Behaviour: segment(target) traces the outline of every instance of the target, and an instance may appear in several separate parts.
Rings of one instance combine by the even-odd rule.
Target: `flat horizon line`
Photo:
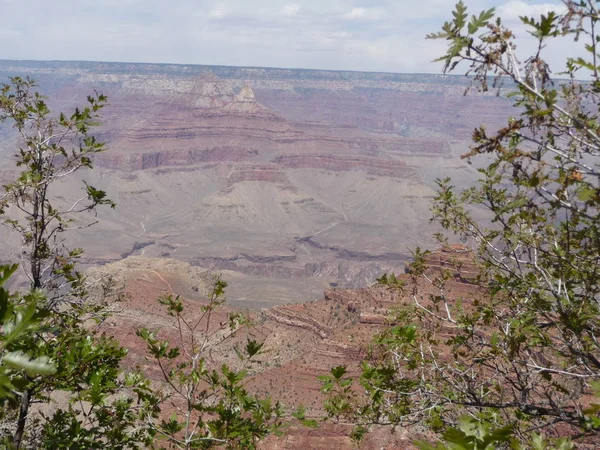
[[[27,63],[89,63],[112,64],[153,65],[187,67],[212,67],[227,68],[250,69],[286,70],[299,71],[334,72],[362,73],[369,74],[396,75],[416,75],[459,77],[463,77],[466,75],[454,74],[448,74],[433,72],[400,72],[378,71],[363,70],[343,69],[330,69],[290,67],[243,65],[208,64],[192,63],[153,62],[94,60],[60,59],[4,59],[0,58],[0,63],[8,62]]]

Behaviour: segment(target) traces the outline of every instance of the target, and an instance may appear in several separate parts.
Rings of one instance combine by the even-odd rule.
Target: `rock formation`
[[[426,224],[437,177],[460,173],[459,181],[466,183],[477,175],[455,156],[466,151],[472,127],[482,121],[497,127],[507,101],[488,95],[462,96],[466,82],[458,77],[220,67],[104,63],[0,62],[0,77],[17,74],[38,77],[40,89],[50,96],[50,105],[64,111],[95,89],[107,94],[111,104],[103,110],[98,137],[108,142],[109,151],[95,157],[95,170],[80,175],[107,192],[118,203],[115,211],[101,211],[99,225],[74,236],[73,245],[85,247],[88,264],[119,260],[124,254],[175,258],[217,270],[228,270],[252,287],[231,300],[261,305],[310,299],[331,283],[352,288],[368,285],[384,271],[402,271],[411,248],[431,244],[432,229]],[[9,180],[15,140],[9,125],[0,126],[0,158]],[[269,279],[286,287],[271,298],[265,283]],[[57,194],[66,201],[79,193],[64,184]],[[19,250],[3,233],[4,250],[10,255]]]

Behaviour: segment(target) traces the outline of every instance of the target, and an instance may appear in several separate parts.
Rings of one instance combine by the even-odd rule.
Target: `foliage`
[[[399,288],[403,288],[405,285],[404,280],[400,279],[401,278],[396,277],[396,275],[392,273],[385,273],[380,277],[375,280],[378,284],[396,287]]]
[[[469,298],[459,298],[452,293],[452,274],[447,270],[428,270],[426,252],[417,251],[410,272],[410,289],[403,288],[408,301],[392,328],[378,338],[358,380],[367,394],[365,400],[344,394],[337,379],[331,416],[357,408],[358,413],[349,415],[361,430],[376,422],[397,426],[420,423],[442,432],[448,448],[571,448],[568,439],[551,441],[548,437],[562,434],[575,439],[597,439],[600,428],[600,409],[589,401],[600,376],[600,256],[600,125],[597,114],[600,91],[597,24],[600,19],[596,1],[564,1],[564,13],[550,12],[538,18],[520,18],[537,44],[533,55],[518,58],[514,34],[496,17],[494,9],[469,17],[462,1],[457,4],[451,21],[444,24],[442,31],[428,37],[447,40],[448,51],[441,59],[445,73],[466,62],[472,85],[484,94],[492,87],[510,86],[515,113],[500,130],[489,131],[483,126],[474,130],[472,150],[464,157],[469,161],[482,155],[488,166],[479,170],[481,180],[473,187],[458,193],[449,179],[438,180],[439,190],[432,207],[433,220],[471,249],[477,271]],[[573,40],[573,55],[580,51],[588,57],[567,56],[562,80],[552,81],[550,67],[543,58],[549,40]],[[488,212],[489,222],[477,221],[472,217],[475,210]],[[439,243],[448,246],[448,236],[439,234]],[[341,393],[350,406],[335,397]],[[591,79],[583,83],[576,76]]]
[[[104,448],[107,444],[113,448],[141,448],[150,442],[153,433],[147,429],[134,429],[140,420],[156,410],[156,400],[147,380],[134,372],[122,377],[120,363],[126,352],[115,340],[98,334],[88,322],[87,308],[63,310],[59,312],[50,308],[41,290],[34,290],[23,294],[4,295],[6,291],[0,293],[7,301],[3,303],[2,332],[0,336],[0,371],[3,390],[0,396],[0,418],[8,431],[1,443],[7,448],[25,447],[55,449],[59,448],[80,449]],[[41,416],[39,423],[31,420],[30,405],[57,401],[51,412]]]
[[[301,403],[296,410],[297,411],[292,412],[292,416],[297,420],[299,424],[305,427],[312,428],[318,428],[318,424],[317,420],[313,419],[308,419],[306,416],[306,409]]]
[[[106,103],[106,97],[98,94],[87,98],[89,105],[81,109],[77,108],[68,116],[62,113],[54,118],[43,96],[34,91],[35,84],[31,79],[11,78],[11,83],[0,85],[0,121],[11,119],[24,145],[18,150],[16,164],[22,171],[17,180],[4,186],[4,192],[0,198],[0,212],[6,225],[21,236],[23,267],[34,289],[44,288],[52,302],[57,301],[61,290],[67,286],[67,291],[73,296],[84,295],[82,275],[75,271],[73,262],[81,253],[81,249],[67,250],[62,236],[71,225],[88,226],[76,223],[76,214],[84,212],[92,212],[100,205],[116,206],[107,197],[105,192],[84,183],[84,194],[67,207],[61,207],[53,204],[50,189],[53,185],[82,168],[92,168],[91,156],[105,150],[105,145],[88,132],[97,124],[98,114]]]
[[[77,213],[92,212],[100,205],[115,206],[102,191],[84,183],[82,196],[66,207],[55,205],[52,199],[52,187],[81,168],[92,168],[90,156],[104,150],[104,145],[88,133],[97,123],[98,113],[107,101],[103,95],[89,96],[87,107],[75,109],[71,115],[53,115],[44,98],[35,91],[35,82],[16,77],[0,87],[0,120],[11,120],[23,144],[16,155],[16,165],[23,170],[15,181],[4,186],[4,192],[0,197],[0,212],[3,223],[22,238],[22,268],[30,282],[30,290],[10,295],[6,290],[0,291],[0,313],[2,328],[0,354],[3,392],[0,401],[0,417],[4,431],[2,444],[8,448],[86,449],[99,448],[140,448],[151,442],[152,430],[135,428],[140,418],[154,413],[156,400],[147,380],[135,373],[122,376],[120,364],[127,351],[114,340],[99,333],[98,327],[107,315],[102,303],[90,302],[87,279],[75,269],[75,261],[83,252],[79,249],[69,250],[62,235],[68,230],[91,225],[77,221]],[[50,412],[32,417],[31,406],[55,403]],[[4,268],[4,280],[15,271],[16,266]]]
[[[145,328],[138,330],[137,334],[146,342],[149,354],[159,368],[162,379],[167,386],[167,394],[162,406],[169,405],[174,412],[166,421],[150,420],[150,425],[172,448],[185,449],[204,449],[209,448],[246,449],[255,448],[256,442],[278,428],[281,411],[278,404],[273,404],[269,398],[261,399],[250,395],[242,385],[251,360],[263,353],[263,345],[253,340],[248,340],[243,350],[237,351],[242,367],[237,371],[225,364],[218,368],[211,367],[210,352],[234,336],[247,319],[241,314],[229,314],[226,320],[215,324],[215,315],[223,304],[226,283],[217,277],[214,284],[209,302],[205,305],[201,305],[199,313],[186,310],[182,299],[169,295],[159,301],[166,306],[168,315],[176,319],[176,333],[179,338],[175,343],[160,339],[155,332]]]
[[[16,341],[39,330],[39,325],[43,318],[42,314],[37,308],[37,302],[34,297],[27,305],[19,305],[14,302],[14,296],[6,290],[3,286],[17,269],[17,265],[10,266],[0,266],[0,354],[2,358],[0,362],[0,401],[14,396],[13,392],[25,383],[27,377],[35,377],[41,375],[53,375],[56,371],[55,365],[49,361],[47,356],[32,358],[30,354],[20,350],[8,351],[11,344]]]
[[[521,450],[527,448],[535,450],[570,450],[574,448],[572,442],[566,438],[557,439],[552,445],[537,433],[532,433],[530,440],[522,444],[512,437],[513,431],[509,425],[499,428],[494,426],[495,420],[490,417],[479,417],[475,418],[467,416],[460,419],[457,428],[449,428],[442,434],[443,444],[434,445],[420,440],[414,443],[421,450],[492,450],[503,447],[510,443],[511,450]]]

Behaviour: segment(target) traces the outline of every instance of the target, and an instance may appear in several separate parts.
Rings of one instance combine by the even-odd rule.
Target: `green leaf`
[[[49,356],[41,356],[36,358],[32,358],[23,352],[21,351],[12,351],[14,352],[7,353],[2,360],[3,364],[16,370],[25,371],[28,376],[32,377],[40,375],[51,375],[56,373],[56,367],[50,360]]]
[[[2,286],[15,272],[18,268],[18,264],[15,264],[11,265],[4,265],[0,266],[0,286]]]
[[[520,197],[516,199],[503,206],[503,207],[498,209],[496,215],[499,216],[508,212],[510,212],[523,207],[529,204],[530,200],[526,197]]]
[[[453,12],[454,19],[453,24],[456,30],[461,30],[465,26],[467,17],[468,17],[467,11],[467,7],[465,5],[462,0],[461,0],[455,5],[455,9]]]
[[[253,358],[252,357],[260,354],[262,349],[263,349],[264,344],[260,343],[256,342],[258,341],[248,339],[248,341],[246,347],[246,352],[249,358]]]
[[[413,443],[418,449],[423,450],[444,450],[444,448],[442,445],[436,446],[427,442],[423,441],[414,441]]]
[[[332,367],[331,372],[333,376],[336,380],[339,380],[346,374],[347,370],[346,366],[337,366],[333,368]]]
[[[583,202],[586,202],[592,200],[596,198],[598,194],[596,189],[593,187],[585,184],[580,186],[577,192],[577,198]]]
[[[495,7],[486,11],[482,11],[479,16],[473,15],[468,25],[468,33],[471,35],[475,34],[478,30],[486,26],[489,22],[494,16],[495,12]]]

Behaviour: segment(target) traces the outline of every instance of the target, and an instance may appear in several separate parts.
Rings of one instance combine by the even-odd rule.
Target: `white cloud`
[[[209,10],[208,15],[208,19],[224,19],[233,16],[237,13],[239,14],[239,9],[236,9],[234,4],[233,6],[230,2],[218,2]]]
[[[520,22],[519,17],[524,16],[538,18],[543,14],[546,14],[550,11],[554,11],[560,14],[565,11],[564,5],[555,3],[539,3],[525,2],[521,0],[511,0],[497,8],[497,12],[504,22]]]
[[[347,20],[358,21],[374,21],[381,20],[385,15],[383,10],[379,8],[367,8],[357,7],[344,14],[343,18]]]
[[[299,13],[300,9],[300,5],[296,4],[287,4],[289,5],[285,5],[281,11],[284,16],[292,17],[297,15]]]
[[[7,29],[0,29],[0,39],[3,38],[12,38],[14,39],[18,38],[22,38],[23,34],[24,33],[15,30]]]
[[[331,37],[335,39],[345,39],[350,37],[351,35],[350,33],[343,31],[336,31],[338,32],[333,32],[331,33]]]
[[[439,72],[441,65],[429,62],[444,53],[445,41],[425,41],[425,34],[438,30],[443,22],[449,19],[456,0],[304,0],[116,0],[22,0],[16,1],[0,0],[0,9],[11,12],[9,24],[0,31],[0,59],[69,59],[265,66],[401,72]],[[540,10],[546,11],[553,0],[509,0],[499,8],[500,14],[514,19],[519,15],[531,15]],[[493,0],[466,0],[471,14],[493,6]],[[520,51],[528,47],[518,42]],[[519,38],[529,36],[519,31]]]
[[[222,19],[227,17],[230,13],[230,8],[223,4],[217,4],[214,8],[209,11],[208,16],[209,18],[214,19]]]

